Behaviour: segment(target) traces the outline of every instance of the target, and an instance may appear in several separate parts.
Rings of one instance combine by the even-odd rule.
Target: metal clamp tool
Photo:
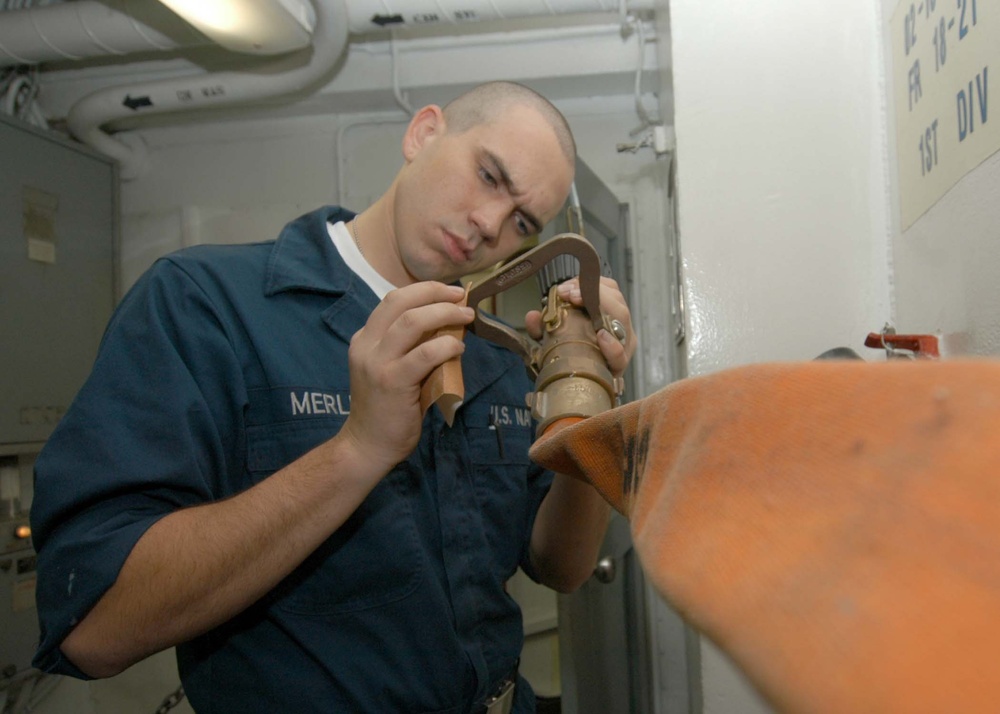
[[[611,374],[597,343],[597,331],[603,328],[612,331],[611,319],[600,311],[601,259],[591,244],[578,234],[564,233],[519,256],[473,284],[468,290],[468,304],[476,310],[476,318],[468,329],[475,334],[507,348],[522,356],[535,384],[536,391],[528,395],[526,401],[539,425],[539,436],[555,421],[567,417],[585,418],[611,408],[623,390],[623,381]],[[484,315],[478,308],[482,300],[505,291],[540,272],[543,334],[540,344],[522,335],[512,328]],[[584,304],[579,308],[558,296],[558,283],[577,275]]]

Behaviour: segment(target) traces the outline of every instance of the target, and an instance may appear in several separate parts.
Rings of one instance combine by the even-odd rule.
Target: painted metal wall
[[[878,6],[865,0],[818,1],[776,0],[734,4],[725,0],[673,0],[669,5],[672,39],[672,73],[678,168],[678,221],[687,309],[686,372],[693,376],[752,362],[810,359],[833,346],[846,345],[863,352],[863,338],[890,318],[889,229],[881,19]],[[703,711],[710,714],[746,714],[768,710],[715,647],[702,640]]]

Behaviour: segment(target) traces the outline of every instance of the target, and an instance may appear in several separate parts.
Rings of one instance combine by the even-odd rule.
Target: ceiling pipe
[[[212,44],[210,40],[158,2],[142,2],[138,0],[77,0],[72,2],[4,12],[0,16],[0,67],[53,61],[76,60],[107,56],[121,56],[138,52],[161,51]]]
[[[299,92],[319,81],[333,69],[347,44],[348,33],[347,12],[343,0],[313,0],[316,18],[311,55],[305,65],[300,52],[250,72],[228,71],[119,86],[100,90],[83,98],[71,108],[67,121],[70,131],[76,138],[119,161],[122,179],[136,178],[145,170],[147,159],[145,145],[137,135],[128,133],[111,136],[101,128],[108,123],[128,117],[147,116],[182,110],[221,108],[239,104],[269,100]]]
[[[111,136],[102,127],[117,120],[171,112],[224,107],[279,98],[296,93],[318,81],[333,69],[346,46],[349,30],[358,33],[437,24],[457,25],[490,20],[603,12],[652,9],[652,0],[560,0],[557,11],[550,0],[375,0],[311,0],[316,17],[311,58],[303,66],[300,52],[253,71],[217,72],[191,77],[144,82],[100,90],[81,99],[70,110],[67,121],[70,132],[81,141],[119,161],[122,179],[136,178],[144,171],[147,160],[146,146],[139,135],[128,132]],[[92,0],[77,0],[66,5],[81,5]]]
[[[364,34],[376,31],[439,25],[452,25],[459,26],[479,22],[532,17],[559,16],[575,14],[623,12],[626,8],[630,11],[647,11],[655,9],[653,0],[348,0],[350,31],[354,34]]]
[[[165,51],[212,44],[213,40],[201,33],[168,8],[164,3],[147,0],[76,0],[44,6],[3,12],[0,24],[0,67],[55,61],[76,60],[107,56],[122,56],[138,52]],[[556,10],[551,0],[367,0],[347,0],[349,32],[359,35],[380,31],[439,25],[459,26],[483,21],[616,11],[624,5],[630,10],[653,10],[652,0],[559,0]],[[304,31],[300,44],[262,47],[236,38],[228,49],[258,54],[275,54],[307,47],[310,18],[303,12],[305,0],[276,0],[289,16],[294,18]],[[273,14],[280,9],[269,5]]]
[[[176,0],[159,0],[219,45],[231,51],[254,54],[276,55],[304,48],[309,44],[312,24],[302,0]]]

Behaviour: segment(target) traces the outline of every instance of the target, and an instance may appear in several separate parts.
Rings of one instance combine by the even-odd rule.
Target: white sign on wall
[[[1000,105],[991,112],[990,100],[1000,101],[1000,2],[996,0],[901,0],[892,18],[893,67],[902,228],[906,229],[966,174],[1000,148]],[[998,93],[990,97],[990,78]]]

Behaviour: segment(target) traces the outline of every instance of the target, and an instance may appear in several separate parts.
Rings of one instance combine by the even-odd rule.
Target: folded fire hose
[[[570,426],[553,411],[535,416],[559,422],[560,429],[541,430],[530,457],[548,468],[589,481],[630,523],[636,550],[649,580],[685,619],[724,650],[777,711],[789,712],[1000,712],[1000,362],[980,360],[869,363],[856,361],[758,364],[679,381],[650,396],[617,408],[610,408],[612,394],[621,388],[599,375],[602,406]],[[522,260],[497,271],[504,283],[526,272]],[[522,349],[528,362],[538,362],[539,348]],[[594,330],[601,325],[597,312],[589,311]],[[479,318],[470,329],[484,331]]]

